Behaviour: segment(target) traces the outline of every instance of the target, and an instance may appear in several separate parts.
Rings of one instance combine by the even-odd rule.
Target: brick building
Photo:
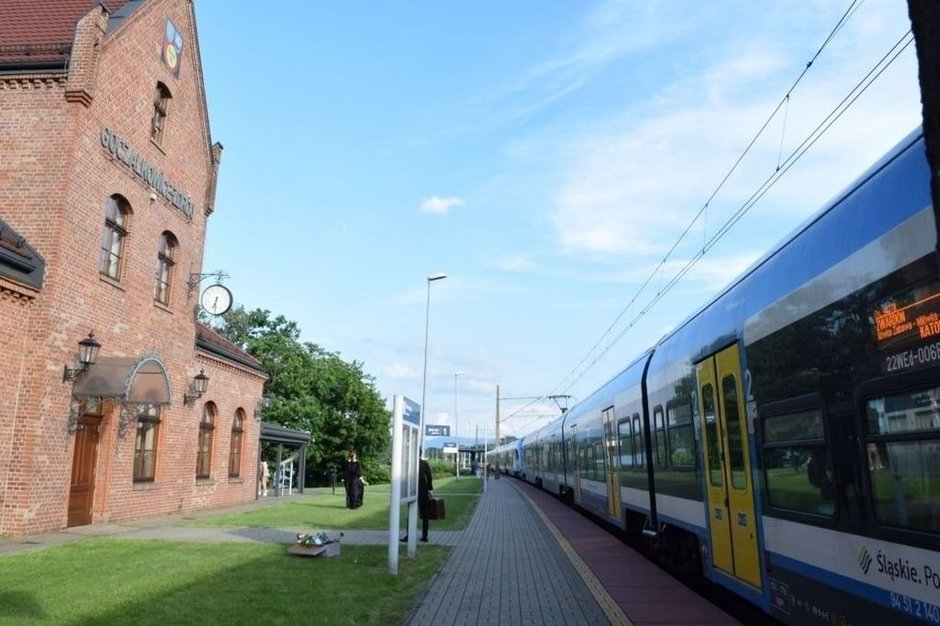
[[[255,413],[266,377],[257,361],[196,320],[200,292],[210,281],[201,281],[206,224],[213,211],[222,146],[211,139],[192,0],[2,0],[0,27],[0,431],[0,534],[19,535],[91,523],[104,523],[248,501],[255,498],[260,424]],[[78,362],[79,346],[91,333],[100,347],[95,362],[84,370]],[[209,386],[200,397],[195,386],[206,378]]]

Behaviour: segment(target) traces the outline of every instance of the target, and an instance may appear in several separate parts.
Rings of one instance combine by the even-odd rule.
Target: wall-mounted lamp
[[[79,367],[71,369],[68,365],[64,365],[63,382],[73,382],[91,366],[96,361],[101,345],[94,337],[93,330],[87,337],[79,342],[79,348],[78,359]]]
[[[195,376],[190,386],[191,394],[184,394],[184,406],[191,406],[206,392],[209,380],[209,377],[204,374],[204,370],[200,370],[199,374]]]
[[[255,408],[254,414],[255,420],[260,420],[262,416],[264,410],[268,409],[272,405],[272,400],[271,396],[263,395],[259,400]]]

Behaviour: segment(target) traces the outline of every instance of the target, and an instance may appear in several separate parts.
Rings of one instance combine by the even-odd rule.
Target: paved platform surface
[[[690,590],[568,506],[528,484],[509,478],[490,480],[467,528],[461,531],[438,531],[431,527],[430,542],[454,548],[405,623],[412,625],[485,625],[489,626],[622,624],[638,626],[701,625],[727,625],[740,623]],[[99,536],[148,539],[293,543],[297,532],[310,532],[310,527],[298,529],[199,527],[188,524],[195,519],[279,504],[304,495],[263,499],[223,510],[202,511],[116,524],[102,524],[70,528],[57,532],[17,538],[0,537],[0,554],[45,548],[88,537]],[[389,532],[377,531],[343,531],[343,544],[386,545]],[[327,530],[331,537],[339,531]]]
[[[576,511],[546,493],[520,481],[506,478],[488,481],[486,493],[457,544],[408,622],[412,626],[449,624],[472,625],[528,625],[551,624],[578,625],[620,624],[637,626],[668,625],[729,625],[741,623],[693,592]]]

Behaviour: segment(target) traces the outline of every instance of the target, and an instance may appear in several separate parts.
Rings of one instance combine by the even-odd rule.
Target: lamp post
[[[456,458],[455,462],[456,472],[456,476],[455,480],[459,480],[459,474],[460,470],[459,461],[460,448],[459,443],[459,427],[457,406],[457,400],[458,396],[457,391],[457,380],[458,376],[463,374],[463,372],[455,372],[454,377],[454,416],[456,436]]]
[[[444,273],[437,273],[427,277],[426,321],[425,332],[424,357],[422,388],[422,395],[419,424],[419,454],[424,454],[425,416],[427,411],[426,406],[426,394],[427,362],[429,327],[430,291],[432,282],[443,279],[448,276]]]

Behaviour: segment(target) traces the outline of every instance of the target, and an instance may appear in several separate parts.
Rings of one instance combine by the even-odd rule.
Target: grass
[[[387,625],[402,623],[450,550],[436,545],[421,546],[414,558],[400,558],[398,576],[388,574],[388,546],[343,545],[340,557],[305,558],[288,555],[285,545],[253,543],[152,541],[93,538],[44,550],[0,556],[0,624],[139,625],[293,624],[297,623]],[[328,529],[384,529],[388,527],[389,485],[367,486],[363,508],[345,510],[345,492],[328,488],[310,490],[301,498],[236,514],[198,519],[192,524],[217,526]],[[434,493],[447,499],[447,519],[433,522],[433,529],[463,529],[478,501],[483,486],[480,478],[436,479]]]
[[[201,526],[222,526],[288,528],[296,529],[305,528],[348,530],[379,530],[388,528],[390,493],[390,486],[386,484],[366,486],[362,507],[354,510],[345,509],[345,492],[338,486],[334,494],[331,488],[307,489],[303,497],[268,507],[240,513],[197,520],[191,523]],[[482,488],[482,479],[471,477],[461,477],[459,481],[453,478],[435,480],[434,496],[444,497],[446,504],[446,520],[433,520],[432,527],[437,530],[455,530],[464,528],[478,501]],[[403,506],[400,520],[403,529],[407,521],[407,508]]]
[[[91,539],[46,550],[0,557],[0,622],[7,624],[105,624],[164,625],[235,624],[399,624],[405,619],[429,579],[449,552],[441,546],[424,546],[413,559],[400,560],[398,577],[387,573],[387,546],[344,546],[339,558],[301,558],[288,555],[283,545]]]

